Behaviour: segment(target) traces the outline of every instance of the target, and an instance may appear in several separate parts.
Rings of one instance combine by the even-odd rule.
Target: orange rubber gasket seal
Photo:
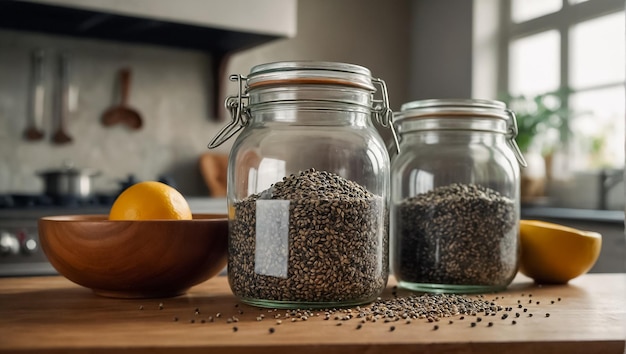
[[[364,89],[371,91],[375,91],[373,87],[351,81],[327,78],[291,78],[289,79],[284,79],[268,80],[256,82],[248,85],[248,89],[252,89],[265,86],[275,86],[288,84],[289,85],[319,84],[335,85],[339,85],[359,88]]]

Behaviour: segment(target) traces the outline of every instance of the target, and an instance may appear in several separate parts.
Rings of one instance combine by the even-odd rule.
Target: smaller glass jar
[[[391,254],[392,270],[401,287],[417,291],[470,293],[496,291],[506,288],[516,275],[519,255],[518,229],[520,214],[520,176],[519,165],[525,166],[525,162],[514,140],[517,130],[515,116],[502,102],[486,100],[434,99],[405,103],[393,121],[399,135],[401,153],[396,156],[392,163]]]

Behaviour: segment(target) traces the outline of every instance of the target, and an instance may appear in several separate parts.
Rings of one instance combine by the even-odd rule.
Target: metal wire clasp
[[[372,78],[372,82],[380,86],[382,96],[382,100],[373,99],[373,112],[375,117],[380,124],[384,127],[390,129],[393,137],[397,153],[400,153],[400,149],[398,137],[393,124],[393,113],[389,106],[389,101],[387,88],[385,83],[382,79],[376,78]]]
[[[524,168],[528,166],[518,145],[515,139],[518,134],[518,129],[517,120],[515,114],[512,110],[507,109],[506,112],[510,119],[507,135],[507,142],[512,149],[514,153],[519,164]]]
[[[248,125],[249,119],[249,114],[247,106],[244,102],[244,100],[248,100],[249,96],[244,94],[244,86],[248,78],[237,73],[229,76],[229,81],[238,81],[238,92],[237,96],[228,96],[224,102],[225,107],[230,113],[231,117],[231,121],[218,132],[208,145],[208,149],[212,149],[218,147],[246,126]]]

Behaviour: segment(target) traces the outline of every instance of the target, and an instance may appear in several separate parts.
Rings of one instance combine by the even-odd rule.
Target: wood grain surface
[[[430,323],[426,320],[366,323],[361,325],[359,319],[337,320],[333,316],[326,321],[324,311],[315,311],[310,318],[293,322],[285,316],[286,310],[259,309],[242,304],[233,297],[225,277],[214,278],[191,289],[187,295],[164,299],[116,299],[100,297],[62,277],[0,278],[0,353],[273,353],[403,353],[624,353],[626,333],[626,274],[590,274],[573,280],[567,285],[538,287],[527,278],[519,276],[507,291],[483,296],[513,310],[485,317],[479,322],[472,316],[457,316]],[[383,297],[392,297],[393,278]],[[404,292],[398,291],[397,296],[405,296]]]
[[[194,214],[192,220],[108,220],[108,215],[86,215],[67,215],[43,217],[38,223],[40,245],[47,258],[58,272],[77,284],[96,290],[100,294],[112,297],[131,298],[183,295],[191,286],[199,284],[216,275],[227,265],[228,221],[223,214]]]

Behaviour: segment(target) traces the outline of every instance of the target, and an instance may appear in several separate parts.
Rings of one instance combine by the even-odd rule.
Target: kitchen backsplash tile
[[[72,161],[76,167],[88,167],[101,170],[103,174],[94,181],[96,191],[109,192],[119,188],[118,182],[133,173],[139,180],[156,179],[161,175],[170,175],[185,195],[208,195],[198,169],[198,156],[207,150],[206,145],[223,124],[212,117],[213,111],[212,75],[210,69],[212,57],[203,52],[130,44],[63,37],[2,30],[0,34],[0,193],[40,193],[43,189],[42,180],[36,175],[37,171],[60,167],[66,161]],[[33,142],[22,139],[29,109],[30,55],[35,48],[42,48],[46,53],[44,139]],[[67,117],[67,130],[74,142],[66,145],[55,145],[51,140],[58,103],[58,62],[60,53],[67,53],[71,59],[70,79],[79,91],[77,109]],[[132,71],[132,78],[129,104],[143,116],[144,124],[140,130],[130,130],[121,125],[106,127],[100,123],[101,114],[109,107],[119,102],[116,93],[118,70],[128,66]],[[219,150],[228,151],[230,146],[222,146]]]

